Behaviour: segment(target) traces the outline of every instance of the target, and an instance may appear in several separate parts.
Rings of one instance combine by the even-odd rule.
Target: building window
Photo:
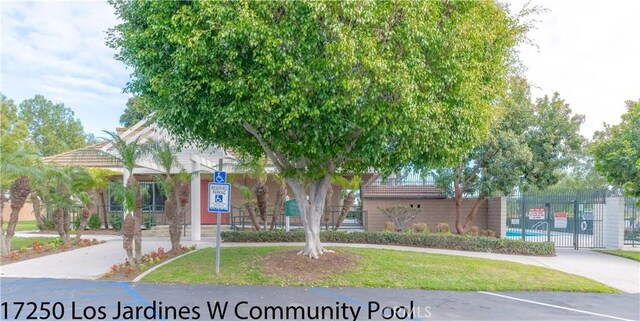
[[[164,205],[166,198],[163,192],[161,187],[159,183],[153,182],[139,182],[142,199],[142,212],[164,212]],[[110,193],[109,198],[109,212],[122,212],[122,204],[116,200]]]

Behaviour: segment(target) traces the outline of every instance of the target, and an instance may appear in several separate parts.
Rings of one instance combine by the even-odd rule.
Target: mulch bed
[[[156,250],[146,254],[145,253],[139,263],[130,263],[127,259],[123,262],[114,265],[110,267],[110,271],[100,278],[101,280],[122,281],[131,281],[152,267],[168,260],[172,258],[194,250],[195,250],[195,245],[188,247],[182,246],[178,249],[167,252],[161,247]]]
[[[0,266],[10,264],[44,256],[55,254],[99,244],[105,243],[105,241],[99,241],[96,239],[81,239],[80,242],[71,241],[67,244],[57,245],[53,247],[49,244],[39,245],[39,248],[30,247],[25,253],[18,250],[11,251],[8,257],[0,257]]]
[[[328,276],[338,274],[352,269],[357,266],[361,258],[358,254],[344,252],[328,253],[322,255],[317,259],[310,258],[302,255],[297,255],[298,250],[287,250],[272,253],[267,255],[264,261],[264,270],[265,274],[282,278],[291,281],[304,283],[318,280]]]

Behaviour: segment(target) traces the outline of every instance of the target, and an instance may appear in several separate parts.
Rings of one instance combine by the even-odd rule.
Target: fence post
[[[604,247],[611,249],[622,249],[624,244],[624,214],[625,204],[624,197],[610,197],[606,199],[603,214],[603,233]]]
[[[574,250],[578,250],[578,227],[579,229],[578,218],[579,211],[578,208],[578,204],[577,200],[574,200],[574,223],[573,236]]]
[[[546,217],[545,217],[547,224],[547,229],[546,233],[547,237],[547,242],[549,242],[551,241],[550,236],[551,229],[550,227],[552,214],[551,211],[551,205],[550,203],[546,203],[545,206],[545,211]]]
[[[526,240],[525,236],[526,234],[526,229],[528,222],[525,221],[526,215],[526,204],[525,197],[526,197],[524,193],[522,193],[522,205],[521,224],[521,230],[522,236],[521,234],[522,240]]]

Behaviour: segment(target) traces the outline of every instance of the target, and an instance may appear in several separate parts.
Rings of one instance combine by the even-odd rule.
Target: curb
[[[138,282],[148,274],[161,267],[175,260],[185,256],[196,252],[201,249],[196,249],[177,256],[170,259],[166,261],[154,266],[147,270],[143,273],[139,275],[130,282],[135,283],[137,283]]]

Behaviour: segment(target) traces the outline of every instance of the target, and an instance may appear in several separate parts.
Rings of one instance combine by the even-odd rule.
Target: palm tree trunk
[[[86,206],[82,208],[81,218],[81,222],[79,227],[77,227],[76,235],[76,239],[75,242],[77,243],[80,241],[82,234],[86,228],[91,214],[88,208]]]
[[[64,226],[63,224],[64,230],[64,243],[68,243],[70,239],[70,214],[68,208],[65,208],[63,211],[63,218]]]
[[[255,209],[255,204],[253,201],[249,201],[246,205],[247,212],[249,215],[249,217],[256,231],[260,231],[260,225],[256,216]]]
[[[329,184],[327,191],[327,196],[326,194],[324,209],[323,222],[325,225],[325,230],[329,230],[328,223],[330,221],[331,209],[331,205],[333,190],[333,185]]]
[[[42,204],[40,198],[36,193],[37,192],[32,192],[30,198],[32,202],[33,206],[33,208],[34,216],[37,222],[37,226],[40,231],[42,231],[46,229],[45,225],[44,220],[42,216]]]
[[[102,206],[103,218],[104,229],[109,229],[108,223],[109,224],[107,207],[106,200],[106,194],[103,187],[103,189],[100,190],[99,195],[101,202]]]
[[[15,229],[19,218],[19,213],[31,191],[31,187],[29,179],[25,176],[21,176],[14,181],[10,189],[11,197],[11,212],[6,233],[4,231],[0,234],[5,238],[1,248],[2,257],[8,255],[11,250],[12,239],[15,233]]]
[[[339,217],[338,218],[335,225],[334,230],[338,230],[348,214],[355,201],[355,192],[353,191],[349,191],[345,196]]]
[[[276,225],[277,220],[279,219],[282,213],[282,210],[286,196],[287,191],[286,186],[287,185],[281,185],[276,194],[276,200],[274,205],[273,214],[271,222],[270,230],[274,230]]]
[[[266,230],[267,214],[268,216],[267,209],[267,197],[268,189],[264,181],[258,180],[254,188],[261,221],[263,222],[265,228]]]
[[[129,263],[134,263],[133,248],[133,240],[135,221],[132,214],[126,212],[123,224],[123,248],[125,249],[128,259]]]
[[[142,211],[141,206],[142,198],[139,185],[137,181],[133,175],[129,176],[129,180],[135,188],[136,192],[134,214],[134,222],[133,235],[134,243],[135,259],[137,260],[142,257],[142,250],[141,246],[142,240],[142,229],[141,231],[142,223]]]

